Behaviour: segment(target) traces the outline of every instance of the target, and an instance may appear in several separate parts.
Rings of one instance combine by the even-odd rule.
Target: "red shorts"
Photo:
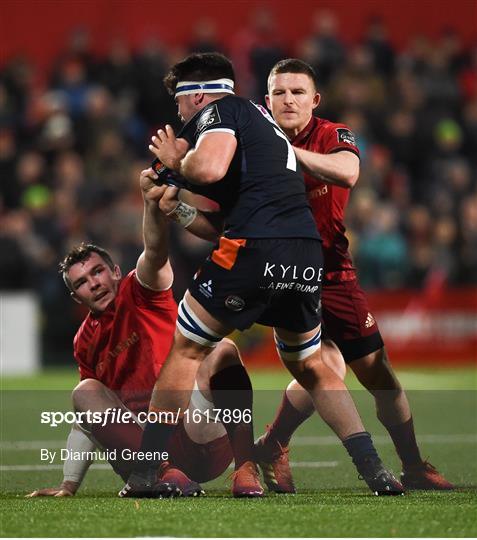
[[[180,424],[174,434],[169,448],[170,458],[170,462],[184,472],[190,478],[200,483],[209,481],[214,479],[221,475],[227,468],[233,460],[233,456],[229,441],[228,436],[224,435],[207,443],[203,444],[196,443],[192,441],[186,432],[183,424]]]
[[[330,339],[334,341],[343,355],[345,362],[350,362],[356,359],[361,358],[383,347],[384,343],[373,315],[370,311],[367,299],[357,280],[337,282],[324,282],[322,289],[322,305],[323,339]]]

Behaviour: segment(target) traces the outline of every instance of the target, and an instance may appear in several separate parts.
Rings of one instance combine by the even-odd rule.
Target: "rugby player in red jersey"
[[[430,463],[422,460],[416,441],[411,410],[406,396],[389,362],[381,335],[364,293],[359,284],[348,248],[348,241],[345,235],[344,216],[350,192],[359,177],[359,151],[353,134],[346,125],[316,117],[312,114],[320,102],[315,73],[311,66],[298,59],[286,59],[277,63],[270,72],[266,102],[275,120],[289,138],[305,174],[306,191],[318,229],[323,240],[324,276],[322,291],[322,318],[324,329],[323,360],[344,377],[346,370],[342,360],[351,367],[361,384],[374,396],[378,418],[390,434],[402,464],[402,483],[406,489],[436,489],[446,490],[454,488]],[[270,489],[280,492],[295,492],[288,464],[287,447],[293,432],[314,410],[307,393],[294,380],[288,388],[274,422],[257,442],[257,458],[262,464],[266,482]]]
[[[149,198],[150,188],[156,189],[152,181],[156,175],[150,168],[141,173],[140,181],[144,197],[144,217],[143,221],[144,251],[139,258],[135,269],[123,278],[120,270],[106,251],[92,244],[83,244],[71,250],[60,265],[60,271],[73,299],[90,309],[74,340],[74,355],[79,367],[81,381],[73,391],[73,404],[77,412],[105,412],[108,408],[130,411],[136,415],[147,411],[154,384],[172,344],[177,316],[177,307],[172,295],[173,272],[169,262],[166,219],[155,201]],[[208,481],[222,474],[235,456],[240,467],[247,457],[241,450],[242,436],[230,442],[225,426],[215,419],[214,407],[246,411],[252,407],[251,384],[236,347],[230,340],[223,339],[203,362],[197,376],[189,407],[190,417],[180,425],[169,447],[170,461],[163,462],[155,490],[158,497],[178,494],[177,487],[184,496],[201,495],[202,489],[198,482]],[[116,472],[127,480],[135,460],[121,459],[123,449],[128,449],[127,458],[139,449],[143,430],[140,423],[122,423],[108,422],[104,425],[77,423],[67,439],[68,457],[64,464],[64,477],[60,487],[36,490],[29,496],[67,496],[75,494],[91,462],[89,458],[97,447],[117,451],[118,459],[110,462]],[[249,422],[249,439],[253,440],[253,427]]]

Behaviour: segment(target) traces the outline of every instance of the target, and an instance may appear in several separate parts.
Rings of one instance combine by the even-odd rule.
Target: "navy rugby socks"
[[[170,424],[148,421],[145,427],[140,448],[140,451],[146,453],[163,452],[167,451],[171,437],[177,427],[177,424]],[[163,460],[154,457],[135,462],[137,463],[134,468],[135,471],[143,471],[154,468],[158,468]]]
[[[360,432],[351,435],[343,440],[342,442],[359,472],[362,465],[363,466],[368,459],[379,459],[379,457],[371,439],[371,435],[367,432]]]

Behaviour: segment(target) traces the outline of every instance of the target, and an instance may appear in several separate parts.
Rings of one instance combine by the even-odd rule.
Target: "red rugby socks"
[[[274,421],[268,429],[268,437],[280,443],[280,446],[287,447],[293,434],[296,430],[304,421],[310,417],[312,413],[304,413],[296,409],[291,403],[285,390],[282,401]]]
[[[385,426],[391,437],[395,446],[397,452],[401,460],[404,469],[408,467],[422,463],[422,460],[416,440],[412,416],[407,422],[393,426]]]

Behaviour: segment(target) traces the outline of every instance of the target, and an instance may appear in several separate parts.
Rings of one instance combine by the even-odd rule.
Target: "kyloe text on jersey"
[[[296,265],[292,266],[277,265],[269,262],[266,262],[263,275],[265,277],[278,278],[283,279],[288,278],[296,280],[302,279],[308,282],[312,281],[321,282],[323,274],[323,268],[316,269],[312,267],[307,267],[300,271]]]

